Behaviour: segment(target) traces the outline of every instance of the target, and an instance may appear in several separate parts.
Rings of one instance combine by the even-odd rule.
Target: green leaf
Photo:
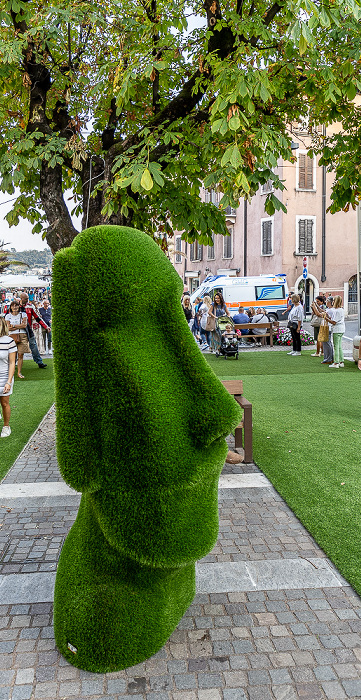
[[[232,165],[234,168],[238,168],[242,161],[241,155],[239,149],[237,145],[234,145],[231,156],[230,161]]]
[[[357,93],[357,91],[356,87],[353,83],[349,83],[349,84],[346,88],[346,93],[348,100],[353,101]]]
[[[147,167],[143,172],[140,183],[143,188],[148,191],[150,191],[153,187],[153,179]]]
[[[240,127],[240,120],[239,118],[240,117],[233,115],[229,121],[228,126],[231,131],[237,131]]]
[[[301,56],[306,52],[307,48],[307,41],[303,34],[304,33],[301,33],[299,41],[299,51]]]

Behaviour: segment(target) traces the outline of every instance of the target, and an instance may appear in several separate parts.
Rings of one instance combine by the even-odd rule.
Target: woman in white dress
[[[1,438],[8,437],[11,433],[11,429],[9,424],[11,411],[10,407],[9,398],[13,390],[15,367],[15,361],[17,348],[15,342],[8,334],[7,324],[4,318],[0,318],[0,402],[2,410],[4,425],[1,432]]]
[[[26,312],[20,312],[20,305],[18,301],[12,301],[10,305],[10,313],[6,314],[5,319],[7,326],[7,334],[15,340],[18,354],[18,360],[17,371],[19,379],[25,379],[21,372],[22,369],[24,353],[30,353],[26,331],[26,327],[28,322]]]

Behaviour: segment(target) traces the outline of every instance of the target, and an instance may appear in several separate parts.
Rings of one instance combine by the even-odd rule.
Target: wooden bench
[[[235,449],[240,448],[239,452],[244,455],[244,462],[253,462],[252,431],[252,405],[243,395],[243,384],[242,380],[232,380],[230,381],[222,381],[223,385],[243,409],[243,418],[240,424],[236,428],[234,433],[235,437]]]
[[[250,335],[248,334],[241,337],[244,339],[251,338],[262,342],[262,345],[265,345],[265,338],[268,337],[270,338],[270,346],[274,347],[273,346],[273,338],[274,330],[279,327],[279,322],[256,323],[236,324],[233,327],[237,330],[252,330],[256,328],[262,329],[266,329],[265,333],[261,335]]]

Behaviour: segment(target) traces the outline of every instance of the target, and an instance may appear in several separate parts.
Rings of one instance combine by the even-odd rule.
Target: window
[[[261,219],[261,255],[264,256],[269,255],[273,255],[273,219]]]
[[[305,153],[299,153],[298,155],[296,172],[297,178],[297,189],[306,190],[310,190],[314,191],[316,188],[316,162],[315,158],[311,158]]]
[[[182,257],[179,253],[181,252],[182,246],[181,238],[179,235],[177,238],[176,236],[175,247],[175,262],[177,263],[181,263],[182,261]]]
[[[284,285],[278,285],[276,286],[256,286],[256,301],[262,301],[272,299],[285,299],[285,290]]]
[[[271,192],[273,192],[273,180],[267,180],[261,187],[261,193],[263,194],[267,194]]]
[[[207,190],[206,188],[205,193],[205,200],[204,198],[205,203],[213,203],[216,207],[217,205],[218,208],[221,197],[221,193],[214,190],[215,189]]]
[[[213,245],[207,247],[207,259],[210,260],[214,260],[215,258],[215,253],[214,238],[214,234],[212,234],[212,237]]]
[[[315,244],[316,238],[316,217],[306,217],[297,216],[296,221],[297,249],[297,253],[302,254],[315,254],[316,250]]]
[[[233,227],[229,227],[228,230],[230,235],[228,236],[224,236],[223,241],[223,259],[229,259],[233,257]]]
[[[190,260],[193,261],[202,261],[203,257],[203,246],[198,243],[200,242],[196,241],[195,242],[190,244]]]

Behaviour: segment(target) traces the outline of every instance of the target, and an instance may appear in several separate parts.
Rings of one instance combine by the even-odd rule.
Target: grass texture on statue
[[[227,451],[225,437],[240,420],[239,409],[202,357],[189,329],[180,302],[182,283],[175,269],[153,240],[136,229],[101,225],[78,234],[71,247],[56,254],[53,267],[53,324],[57,419],[57,450],[61,473],[68,484],[83,494],[77,518],[63,546],[57,572],[54,605],[55,638],[60,652],[74,665],[92,672],[110,672],[134,665],[156,653],[170,636],[195,595],[195,561],[210,552],[218,535],[218,479]]]

